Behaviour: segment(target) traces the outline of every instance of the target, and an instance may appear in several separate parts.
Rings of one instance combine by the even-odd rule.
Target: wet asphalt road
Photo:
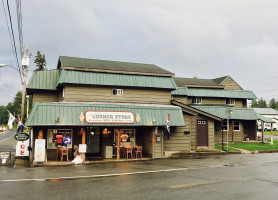
[[[15,133],[15,131],[7,130],[9,131],[1,132],[0,135],[0,151],[15,151],[16,146],[16,142],[17,142],[13,137],[13,136]]]
[[[216,156],[202,158],[180,159],[168,159],[134,162],[103,163],[99,164],[77,166],[59,167],[12,168],[6,167],[0,167],[0,199],[168,199],[253,199],[277,199],[278,193],[278,153],[270,154],[248,154]]]

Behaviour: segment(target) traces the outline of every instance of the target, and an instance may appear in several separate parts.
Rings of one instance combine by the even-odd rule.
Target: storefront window
[[[47,138],[47,149],[56,149],[58,145],[59,146],[64,146],[70,148],[72,148],[72,129],[48,129]]]
[[[117,142],[117,136],[119,132],[120,134],[120,146],[125,146],[134,145],[136,144],[135,137],[135,129],[115,129],[114,137],[114,141]]]

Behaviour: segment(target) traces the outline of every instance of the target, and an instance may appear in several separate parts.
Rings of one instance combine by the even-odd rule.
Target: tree
[[[257,108],[258,107],[258,103],[256,99],[252,100],[251,108],[252,107],[253,108]]]
[[[269,108],[271,108],[275,109],[277,107],[277,103],[275,99],[273,98],[272,98],[269,103]]]
[[[37,55],[35,57],[34,63],[35,63],[37,67],[36,71],[41,71],[46,69],[45,67],[47,63],[45,58],[45,54],[41,54],[40,51],[37,51]]]
[[[258,101],[258,108],[267,108],[267,104],[265,100],[261,97]]]

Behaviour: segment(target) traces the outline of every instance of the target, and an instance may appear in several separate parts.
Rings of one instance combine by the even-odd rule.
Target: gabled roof
[[[228,76],[224,76],[222,77],[221,77],[213,79],[214,81],[221,85],[224,81],[225,83],[225,79],[226,80],[230,77]]]
[[[173,72],[168,71],[153,64],[143,64],[139,63],[123,62],[115,61],[101,60],[84,58],[72,57],[64,56],[60,56],[59,59],[57,68],[59,69],[63,69],[78,70],[85,71],[106,72],[111,73],[132,74],[148,75],[157,76],[174,76]]]
[[[222,86],[212,79],[206,79],[192,78],[188,78],[174,77],[175,82],[178,87],[198,87],[215,88],[224,88],[224,86]]]
[[[172,77],[168,77],[162,76],[163,77],[153,76],[145,76],[141,75],[123,74],[104,73],[96,72],[79,71],[69,70],[62,70],[57,86],[68,84],[73,84],[92,85],[113,86],[132,87],[155,88],[169,89],[172,90],[176,89],[175,83]]]
[[[254,110],[258,113],[262,115],[278,115],[278,111],[274,109],[270,108],[254,108]]]
[[[201,97],[211,97],[226,98],[230,98],[251,99],[255,99],[257,98],[252,91],[246,90],[231,90],[217,89],[199,88],[195,88],[179,87],[179,88],[171,92],[172,95],[182,96]]]
[[[61,70],[45,70],[43,71],[34,71],[30,79],[26,89],[28,94],[31,90],[57,90],[57,88],[56,87],[60,76]]]
[[[62,103],[37,103],[33,108],[25,124],[25,125],[29,127],[38,126],[85,126],[89,124],[84,121],[79,119],[81,113],[85,114],[86,111],[98,111],[133,112],[134,116],[138,115],[140,117],[140,121],[135,120],[134,123],[129,124],[117,123],[90,123],[90,125],[95,126],[164,126],[166,122],[168,114],[170,115],[170,126],[185,126],[181,108],[177,106],[167,105],[146,104],[142,104],[106,103],[74,103],[64,102]],[[60,120],[57,121],[58,116]]]

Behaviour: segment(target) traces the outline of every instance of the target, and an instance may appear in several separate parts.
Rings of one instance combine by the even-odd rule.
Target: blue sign
[[[67,145],[71,144],[71,138],[68,136],[67,136],[63,138],[63,143]]]

